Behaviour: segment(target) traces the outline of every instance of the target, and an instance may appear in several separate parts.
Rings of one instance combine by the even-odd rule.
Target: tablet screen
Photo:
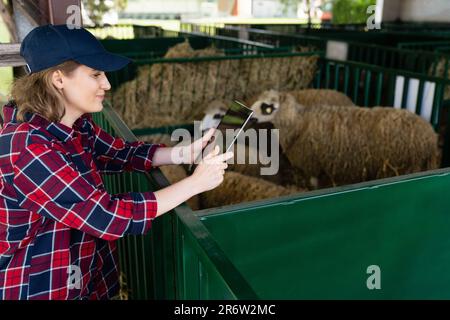
[[[217,128],[219,130],[221,130],[224,138],[224,146],[221,151],[224,153],[229,151],[239,135],[243,130],[248,121],[253,113],[253,111],[238,101],[234,101],[226,113],[223,117]],[[236,133],[233,140],[229,141],[226,141],[226,129],[234,129]]]
[[[207,145],[203,151],[203,155],[205,155],[212,151],[217,144],[220,148],[220,153],[224,153],[230,151],[233,145],[249,120],[253,113],[253,111],[238,101],[234,101],[221,120],[218,126],[217,125],[217,130],[211,142]],[[232,137],[227,136],[227,129],[234,131]],[[219,133],[220,132],[221,136],[219,139]],[[221,141],[222,143],[218,142]]]

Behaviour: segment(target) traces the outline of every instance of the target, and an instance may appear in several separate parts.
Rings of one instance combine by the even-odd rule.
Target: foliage
[[[101,24],[102,20],[104,14],[111,10],[115,10],[122,11],[127,7],[128,0],[116,0],[112,1],[104,0],[83,0],[83,4],[87,13],[89,17],[96,25]]]
[[[376,4],[376,0],[322,0],[322,9],[327,3],[331,3],[332,9],[333,23],[362,23],[366,22],[369,16],[367,13],[368,6]],[[284,6],[286,12],[290,6],[295,6],[303,0],[279,0]],[[306,0],[307,8],[314,4],[313,0]]]
[[[371,5],[376,5],[376,0],[334,0],[333,3],[332,15],[333,17],[333,23],[343,23],[365,23],[369,16],[367,13],[367,8]]]

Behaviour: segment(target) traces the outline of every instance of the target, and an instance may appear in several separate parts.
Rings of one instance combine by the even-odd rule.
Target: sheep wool
[[[427,170],[436,169],[439,165],[439,153],[437,135],[430,124],[418,116],[406,110],[383,107],[364,108],[327,106],[310,108],[306,108],[298,104],[293,96],[284,93],[277,98],[271,97],[275,112],[271,115],[264,115],[259,112],[259,106],[258,102],[253,105],[257,117],[272,121],[275,127],[280,129],[280,144],[291,164],[303,175],[305,181],[317,178],[321,187],[347,184]],[[260,105],[265,100],[259,100]]]
[[[311,177],[328,180],[333,185],[339,185],[399,175],[427,170],[436,169],[439,164],[437,136],[430,124],[418,116],[406,110],[379,107],[369,108],[335,107],[322,107],[302,111],[297,115],[294,126],[280,127],[280,135],[288,136],[280,142],[292,164],[306,173]],[[286,119],[281,119],[282,112],[274,118],[274,123],[277,128],[281,123],[287,123]]]
[[[296,102],[300,104],[305,107],[326,106],[354,106],[354,104],[350,98],[344,94],[340,92],[335,90],[325,89],[311,89],[293,90],[284,92],[280,92],[272,89],[260,93],[256,96],[254,96],[245,102],[250,106],[259,100],[269,101],[270,100],[278,100],[281,95],[288,94],[295,98]]]
[[[293,96],[299,104],[306,107],[325,106],[354,106],[354,104],[350,98],[344,94],[335,90],[325,89],[305,89],[303,90],[292,91],[286,92]]]

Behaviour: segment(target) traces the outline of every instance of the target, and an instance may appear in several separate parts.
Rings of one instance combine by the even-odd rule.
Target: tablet
[[[253,113],[253,111],[242,103],[235,100],[231,105],[227,111],[223,116],[221,120],[216,129],[217,130],[213,137],[204,149],[202,154],[206,155],[213,150],[216,145],[219,145],[220,149],[220,153],[225,153],[231,150],[232,146],[236,141],[238,137],[243,131],[246,125],[250,119]],[[235,133],[232,139],[227,139],[226,130],[231,128]],[[222,143],[218,143],[217,138],[220,130],[222,137]],[[193,163],[198,163],[198,159]]]

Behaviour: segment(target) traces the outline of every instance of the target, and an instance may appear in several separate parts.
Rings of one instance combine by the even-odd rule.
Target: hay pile
[[[245,162],[240,161],[238,162],[238,152],[243,149],[234,148],[235,155],[234,159],[234,163],[229,163],[228,170],[242,174],[248,176],[260,178],[265,180],[276,184],[281,185],[293,184],[292,173],[295,169],[290,165],[289,161],[283,153],[279,149],[279,169],[277,173],[273,175],[261,175],[261,169],[270,166],[270,164],[262,164],[260,161],[261,158],[258,154],[258,150],[253,147],[245,146],[245,154],[241,155],[242,159],[245,159]]]
[[[188,123],[201,118],[208,103],[214,100],[225,100],[230,101],[235,99],[244,100],[264,90],[272,88],[280,90],[294,90],[306,88],[313,79],[316,67],[317,56],[301,56],[297,57],[263,58],[240,59],[236,60],[227,59],[210,61],[200,60],[181,63],[156,63],[150,66],[140,67],[136,78],[123,84],[113,95],[113,105],[115,109],[130,128],[141,128]],[[181,57],[185,58],[190,57],[195,58],[214,55],[219,56],[224,54],[214,49],[194,50],[187,43],[183,43],[169,50],[165,58]]]
[[[259,178],[247,176],[236,172],[226,172],[225,174],[223,183],[216,188],[207,192],[200,194],[202,208],[209,208],[234,204],[250,201],[265,199],[302,192],[306,190],[293,186],[284,187]]]
[[[260,116],[266,120],[270,118],[276,128],[280,128],[280,144],[290,162],[298,171],[306,181],[317,178],[321,187],[347,184],[438,168],[439,164],[439,153],[436,134],[430,124],[418,116],[406,110],[382,107],[366,108],[342,107],[323,107],[305,108],[298,104],[291,95],[280,95],[274,114]],[[258,111],[258,105],[265,100],[260,100],[251,107]]]
[[[216,56],[220,56],[224,55],[223,51],[215,48],[216,47],[210,47],[200,50],[194,50],[190,45],[189,41],[186,39],[185,41],[170,48],[166,54],[165,54],[164,58],[168,59],[185,58],[194,58],[203,57]]]

